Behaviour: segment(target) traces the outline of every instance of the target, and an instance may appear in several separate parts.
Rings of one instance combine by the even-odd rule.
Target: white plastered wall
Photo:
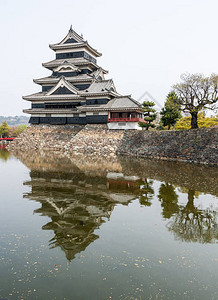
[[[142,129],[138,124],[137,122],[110,122],[106,125],[108,125],[108,129],[115,130],[119,129],[130,130],[142,130]]]

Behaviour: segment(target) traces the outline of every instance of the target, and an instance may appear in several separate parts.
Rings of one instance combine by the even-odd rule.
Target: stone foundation
[[[113,156],[116,154],[124,134],[124,130],[116,130],[116,131],[108,129],[106,124],[92,125],[90,124],[85,126],[83,130],[82,130],[73,138],[70,141],[66,146],[66,150],[70,153],[83,153],[106,156]]]
[[[63,150],[66,145],[80,130],[84,128],[84,125],[30,125],[27,129],[20,134],[7,148],[10,150],[14,150],[18,149],[25,150],[47,150],[52,151]]]
[[[164,160],[179,161],[213,165],[218,165],[218,127],[212,128],[204,129],[206,128],[180,131],[126,131],[120,144],[118,149],[117,154],[147,158],[152,158]]]
[[[92,125],[31,125],[17,138],[9,144],[8,149],[11,150],[19,149],[24,150],[36,150],[61,151],[65,152],[68,156],[85,154],[93,156],[112,157],[116,155],[123,155],[147,158],[153,158],[163,160],[180,161],[204,164],[213,165],[218,165],[218,153],[217,149],[218,141],[218,128],[201,129],[197,129],[185,131],[152,131],[122,130],[109,130],[106,124]]]

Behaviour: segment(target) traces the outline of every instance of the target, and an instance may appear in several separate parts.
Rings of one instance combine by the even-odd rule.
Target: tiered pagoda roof
[[[100,95],[106,95],[104,94],[115,96],[119,96],[119,94],[115,91],[115,87],[112,78],[111,80],[107,80],[97,81],[92,79],[92,81],[89,87],[85,90],[81,90],[77,89],[73,84],[71,84],[63,75],[58,81],[56,85],[53,87],[47,92],[45,92],[35,93],[27,96],[23,96],[23,99],[28,100],[47,99],[61,97],[73,98],[78,97],[85,97],[93,95],[99,96]],[[59,89],[57,88],[64,88],[65,86],[65,93],[63,94],[58,94],[54,93]]]
[[[52,71],[51,75],[46,77],[32,80],[37,84],[42,85],[42,91],[23,97],[23,99],[32,102],[32,108],[23,111],[31,114],[30,123],[42,123],[44,122],[54,124],[52,114],[59,114],[59,120],[55,117],[55,121],[60,122],[60,124],[68,123],[73,124],[75,121],[86,125],[86,119],[80,119],[78,122],[78,114],[76,119],[74,119],[72,113],[84,113],[89,112],[89,122],[90,120],[90,111],[101,112],[105,112],[104,116],[99,117],[93,116],[91,122],[103,123],[107,123],[108,115],[108,111],[114,111],[119,110],[124,111],[129,110],[141,112],[141,105],[129,96],[121,96],[117,91],[112,79],[105,79],[104,75],[109,72],[97,65],[97,57],[100,57],[102,54],[92,47],[78,34],[73,30],[71,25],[69,32],[62,41],[56,44],[49,44],[50,48],[56,52],[56,59],[43,64],[44,67]],[[66,114],[70,114],[70,119],[68,119]]]

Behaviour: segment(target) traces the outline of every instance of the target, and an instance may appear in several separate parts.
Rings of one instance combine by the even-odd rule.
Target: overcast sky
[[[96,49],[104,55],[98,59],[98,64],[109,71],[107,79],[112,78],[119,93],[124,94],[131,94],[136,100],[147,90],[159,103],[163,104],[168,93],[174,83],[180,82],[180,75],[185,72],[210,74],[218,71],[218,48],[217,27],[218,0],[212,0],[122,0],[112,0],[108,1],[102,0],[27,0],[0,0],[1,73],[0,88],[1,95],[0,100],[0,115],[21,115],[24,108],[30,107],[30,103],[21,99],[22,95],[26,95],[40,91],[40,86],[33,83],[32,79],[51,75],[50,71],[42,67],[42,63],[54,59],[55,53],[48,47],[49,43],[58,43],[65,37],[71,24],[74,30],[83,36]]]

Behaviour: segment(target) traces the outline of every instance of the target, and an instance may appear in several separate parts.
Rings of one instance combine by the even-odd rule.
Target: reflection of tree
[[[144,184],[140,183],[140,192],[139,201],[141,205],[147,206],[151,206],[151,201],[153,198],[154,193],[154,189],[152,188],[153,182],[152,180],[145,179],[143,182],[143,183]]]
[[[173,232],[176,238],[181,240],[190,242],[211,243],[215,242],[218,238],[216,210],[206,209],[198,209],[194,204],[194,200],[195,190],[188,190],[188,201],[185,206],[181,205],[178,206],[178,211],[172,216],[168,225],[168,229]]]
[[[30,170],[30,181],[24,183],[32,189],[23,197],[39,202],[41,207],[34,212],[49,217],[50,221],[41,228],[45,230],[53,230],[54,236],[49,242],[51,248],[60,247],[65,253],[66,257],[70,260],[74,258],[76,254],[82,251],[98,238],[96,231],[111,214],[117,202],[126,205],[138,197],[141,205],[151,206],[154,195],[153,180],[158,180],[165,183],[160,186],[158,197],[160,201],[164,218],[169,219],[168,228],[174,233],[176,238],[189,241],[212,242],[217,238],[216,227],[216,212],[198,210],[194,205],[194,195],[191,191],[198,191],[215,195],[215,180],[216,176],[215,168],[181,164],[177,163],[123,158],[116,158],[109,160],[97,161],[91,157],[67,157],[64,153],[56,152],[29,153],[21,152],[15,154]],[[187,205],[180,205],[174,186],[188,189],[181,192],[189,193]],[[206,227],[210,233],[207,238],[205,233]]]
[[[164,218],[169,218],[177,212],[178,212],[178,203],[177,205],[178,200],[178,196],[176,193],[172,184],[166,183],[164,184],[162,183],[159,190],[159,194],[158,197],[161,202],[161,207],[163,208],[163,212],[162,213]]]
[[[4,161],[6,161],[12,156],[7,150],[1,149],[0,150],[0,159]]]
[[[188,194],[189,190],[189,189],[184,187],[180,187],[176,186],[176,187],[180,193],[183,193]],[[195,191],[194,196],[195,198],[199,198],[199,197],[202,193],[198,191]]]

